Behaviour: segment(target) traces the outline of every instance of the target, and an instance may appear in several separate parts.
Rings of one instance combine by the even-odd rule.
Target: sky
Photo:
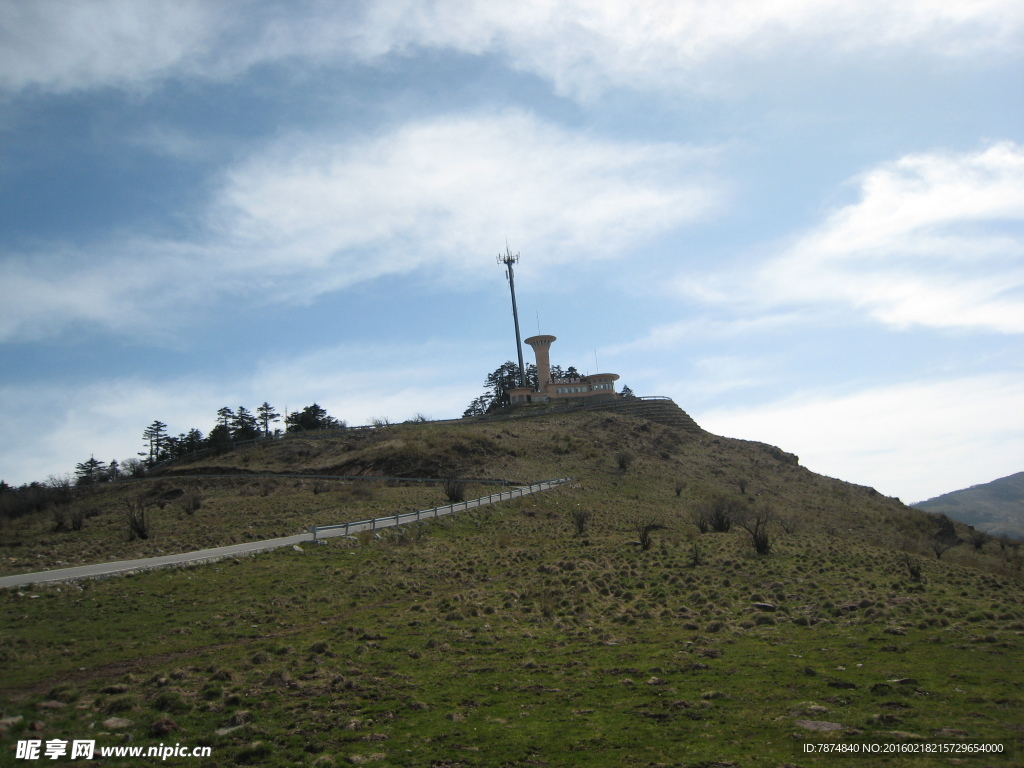
[[[4,0],[0,19],[0,478],[13,485],[65,474],[90,457],[123,460],[144,449],[142,431],[158,419],[174,434],[214,426],[218,408],[272,404],[281,413],[317,403],[347,422],[459,417],[493,369],[517,357],[508,286],[497,256],[508,248],[521,256],[515,274],[522,335],[554,334],[551,362],[587,373],[614,371],[636,394],[669,396],[709,432],[782,446],[810,469],[913,502],[1024,470],[1024,5],[1017,0],[656,0],[289,2],[186,0]]]

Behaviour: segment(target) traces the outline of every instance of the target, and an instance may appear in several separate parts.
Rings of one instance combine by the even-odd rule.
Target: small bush
[[[466,482],[458,477],[450,476],[443,481],[443,490],[450,503],[460,503],[465,501]]]
[[[133,542],[136,538],[144,540],[149,539],[149,523],[146,517],[146,510],[149,505],[149,501],[141,498],[135,501],[127,501],[127,518],[129,530],[128,535],[128,540]]]
[[[771,506],[765,505],[756,510],[740,518],[739,523],[741,527],[747,531],[750,536],[752,545],[757,553],[763,555],[769,555],[778,536],[773,531],[776,524],[776,516]]]
[[[617,453],[615,457],[617,465],[623,472],[627,471],[633,463],[635,458],[633,454],[629,451],[624,450]]]
[[[919,582],[922,580],[921,566],[919,562],[908,554],[904,553],[900,559],[900,561],[908,571],[908,574],[912,581]]]
[[[55,504],[50,507],[51,516],[54,523],[53,532],[62,532],[68,530],[68,508],[62,504]]]
[[[588,510],[577,508],[570,513],[570,517],[577,535],[584,535],[588,524],[593,514]]]
[[[655,531],[666,529],[666,526],[657,519],[652,517],[639,517],[632,520],[632,525],[638,536],[638,540],[634,543],[640,546],[641,550],[648,551],[652,544],[651,534]]]
[[[202,507],[202,499],[198,494],[192,493],[184,495],[181,499],[180,503],[183,511],[190,516],[192,515]]]
[[[702,533],[706,533],[709,529],[715,532],[728,532],[736,520],[741,516],[743,509],[739,500],[723,494],[719,494],[699,502],[692,514],[694,522]]]

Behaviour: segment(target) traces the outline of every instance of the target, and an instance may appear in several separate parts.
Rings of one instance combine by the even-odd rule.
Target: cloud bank
[[[854,180],[860,199],[831,213],[821,224],[794,238],[793,242],[751,274],[713,275],[702,281],[680,281],[679,289],[713,304],[745,305],[761,312],[806,307],[851,309],[898,330],[914,326],[1014,334],[1024,332],[1024,242],[1020,236],[1024,218],[1024,149],[1012,142],[1001,142],[971,153],[935,152],[909,155],[866,171]]]
[[[38,338],[58,333],[72,323],[87,323],[121,332],[128,326],[144,333],[165,322],[171,307],[203,306],[218,294],[257,295],[266,301],[301,300],[384,275],[406,273],[430,263],[465,270],[487,268],[480,255],[489,253],[503,233],[529,233],[527,247],[545,253],[549,264],[565,263],[584,250],[593,257],[613,257],[655,235],[714,213],[725,193],[710,171],[713,152],[667,143],[612,142],[552,126],[527,113],[516,111],[446,117],[405,124],[386,134],[345,143],[328,136],[292,135],[277,140],[221,173],[204,217],[203,236],[188,242],[155,239],[140,233],[88,250],[63,246],[52,251],[4,258],[0,275],[13,297],[0,308],[0,339]]]
[[[888,50],[910,50],[941,57],[1019,55],[1024,27],[1024,9],[1015,0],[909,0],[897,4],[882,0],[728,0],[682,3],[666,0],[632,4],[611,0],[525,0],[479,3],[396,0],[385,3],[348,3],[292,2],[283,6],[255,1],[224,4],[187,0],[96,0],[67,3],[56,0],[5,3],[0,9],[0,88],[15,92],[32,88],[62,92],[98,87],[145,88],[175,77],[224,78],[261,64],[289,60],[326,64],[364,63],[426,49],[505,57],[515,67],[549,80],[560,94],[581,97],[611,86],[705,88],[721,61],[738,58],[749,62],[810,49],[836,59]]]

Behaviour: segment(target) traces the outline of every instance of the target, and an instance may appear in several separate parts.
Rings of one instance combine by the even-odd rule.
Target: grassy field
[[[441,476],[448,473],[529,481],[572,475],[572,486],[408,529],[188,568],[44,589],[0,592],[0,708],[13,722],[0,742],[0,764],[21,765],[12,748],[17,739],[95,738],[99,744],[210,746],[211,758],[169,758],[167,765],[573,766],[577,765],[764,766],[887,765],[1024,766],[1022,669],[1024,598],[1019,551],[995,540],[957,546],[937,558],[927,545],[937,520],[868,489],[813,475],[775,447],[693,433],[613,413],[536,418],[511,425],[403,425],[346,440],[287,441],[178,470]],[[163,476],[76,500],[96,510],[81,531],[54,533],[50,515],[12,521],[2,531],[3,572],[195,547],[295,532],[309,525],[428,507],[445,501],[440,486],[387,483]],[[770,502],[784,522],[771,555],[757,555],[745,530],[700,534],[690,515],[703,501],[723,494],[751,510]],[[1015,751],[1002,756],[840,758],[805,754],[805,742],[854,744],[867,739],[900,746],[997,740]],[[152,537],[128,543],[122,506],[130,499],[172,496],[184,494],[153,508]],[[635,522],[659,521],[649,550],[635,546]],[[190,515],[180,501],[191,494],[202,502]]]

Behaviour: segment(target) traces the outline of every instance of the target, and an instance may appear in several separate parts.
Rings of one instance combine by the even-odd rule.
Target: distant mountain
[[[973,526],[978,530],[997,536],[1009,536],[1024,541],[1024,471],[1009,476],[961,490],[950,492],[928,500],[912,504],[913,507],[935,513],[942,513],[951,518]]]

